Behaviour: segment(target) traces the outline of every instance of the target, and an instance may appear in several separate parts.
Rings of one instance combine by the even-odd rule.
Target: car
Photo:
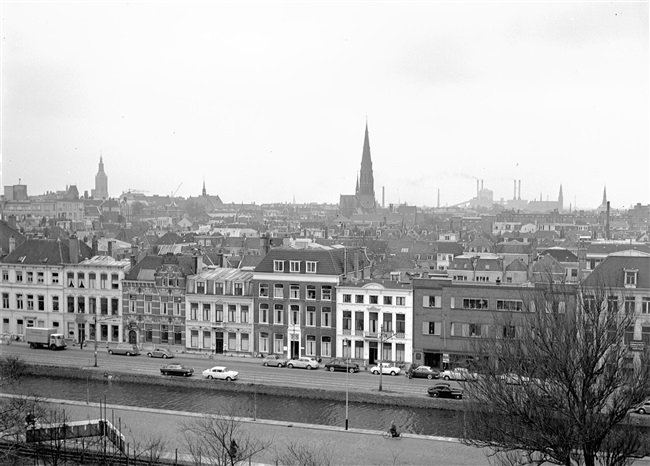
[[[307,357],[300,357],[298,358],[290,359],[287,363],[287,367],[292,368],[305,368],[309,370],[314,369],[318,369],[320,366],[319,362],[316,359]]]
[[[433,379],[439,379],[440,374],[439,370],[433,369],[429,366],[418,366],[412,370],[409,377],[418,378],[426,378],[430,380]],[[410,374],[407,372],[407,377]]]
[[[458,367],[459,368],[445,370],[440,373],[439,377],[445,380],[461,380],[465,381],[470,380],[478,380],[478,374],[471,372],[466,368]]]
[[[635,408],[634,407],[634,412],[638,413],[639,414],[650,414],[650,399],[647,399],[647,400],[639,405]]]
[[[372,366],[370,370],[372,374],[377,375],[381,372],[382,374],[394,376],[398,375],[401,371],[401,369],[391,363],[383,362],[373,367]]]
[[[345,359],[333,359],[324,365],[325,369],[332,372],[337,371],[342,371],[351,373],[358,372],[360,368],[357,363],[351,362]]]
[[[156,348],[151,350],[147,351],[147,356],[150,357],[154,357],[166,359],[169,358],[173,358],[174,356],[170,349],[162,348]]]
[[[214,367],[207,369],[202,372],[203,377],[209,379],[218,379],[222,380],[231,381],[236,380],[238,376],[238,372],[234,371],[228,370],[226,366],[214,366]]]
[[[274,354],[270,354],[264,357],[262,362],[264,366],[271,366],[282,367],[287,365],[288,359],[283,356]]]
[[[140,352],[137,345],[125,343],[121,343],[116,346],[107,348],[108,353],[112,355],[114,354],[118,355],[135,356],[139,354]]]
[[[530,382],[530,378],[514,373],[505,373],[498,376],[498,379],[510,385],[519,385]]]
[[[184,366],[180,364],[170,364],[160,368],[161,375],[171,375],[189,377],[194,373],[194,368]]]
[[[463,395],[463,388],[453,387],[448,383],[438,383],[433,386],[428,388],[427,392],[429,396],[434,397],[448,398],[461,399]]]

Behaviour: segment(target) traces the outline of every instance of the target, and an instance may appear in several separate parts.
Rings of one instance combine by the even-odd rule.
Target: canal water
[[[189,389],[178,387],[152,386],[108,381],[88,381],[47,377],[26,377],[15,390],[24,395],[33,395],[42,397],[111,404],[200,413],[224,413],[224,407],[236,407],[236,415],[243,417],[345,427],[345,402],[229,392],[221,392],[196,388]],[[350,402],[348,416],[350,428],[385,430],[393,420],[400,431],[417,434],[456,437],[462,436],[462,411],[400,407]],[[5,386],[6,393],[11,391]]]

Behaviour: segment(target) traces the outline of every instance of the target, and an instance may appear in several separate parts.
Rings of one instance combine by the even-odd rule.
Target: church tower
[[[366,123],[365,135],[362,156],[358,194],[362,196],[371,196],[373,202],[375,197],[374,186],[374,181],[372,163],[369,144],[368,124]]]
[[[95,199],[109,199],[108,190],[108,185],[107,176],[104,171],[104,167],[103,160],[102,156],[100,155],[99,167],[98,172],[95,178],[95,188],[92,192],[92,197]]]

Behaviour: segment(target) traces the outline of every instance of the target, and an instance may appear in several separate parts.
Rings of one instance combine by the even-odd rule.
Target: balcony
[[[224,322],[211,322],[210,324],[212,328],[223,328],[224,326]]]
[[[368,332],[364,332],[363,336],[367,339],[378,339],[380,334],[378,333],[380,332],[374,332],[366,331]]]

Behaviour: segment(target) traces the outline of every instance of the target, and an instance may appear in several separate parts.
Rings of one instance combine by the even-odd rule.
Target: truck
[[[44,347],[54,350],[66,348],[66,343],[64,339],[64,335],[61,333],[57,333],[59,329],[53,328],[49,328],[30,327],[26,328],[25,339],[32,349]]]

